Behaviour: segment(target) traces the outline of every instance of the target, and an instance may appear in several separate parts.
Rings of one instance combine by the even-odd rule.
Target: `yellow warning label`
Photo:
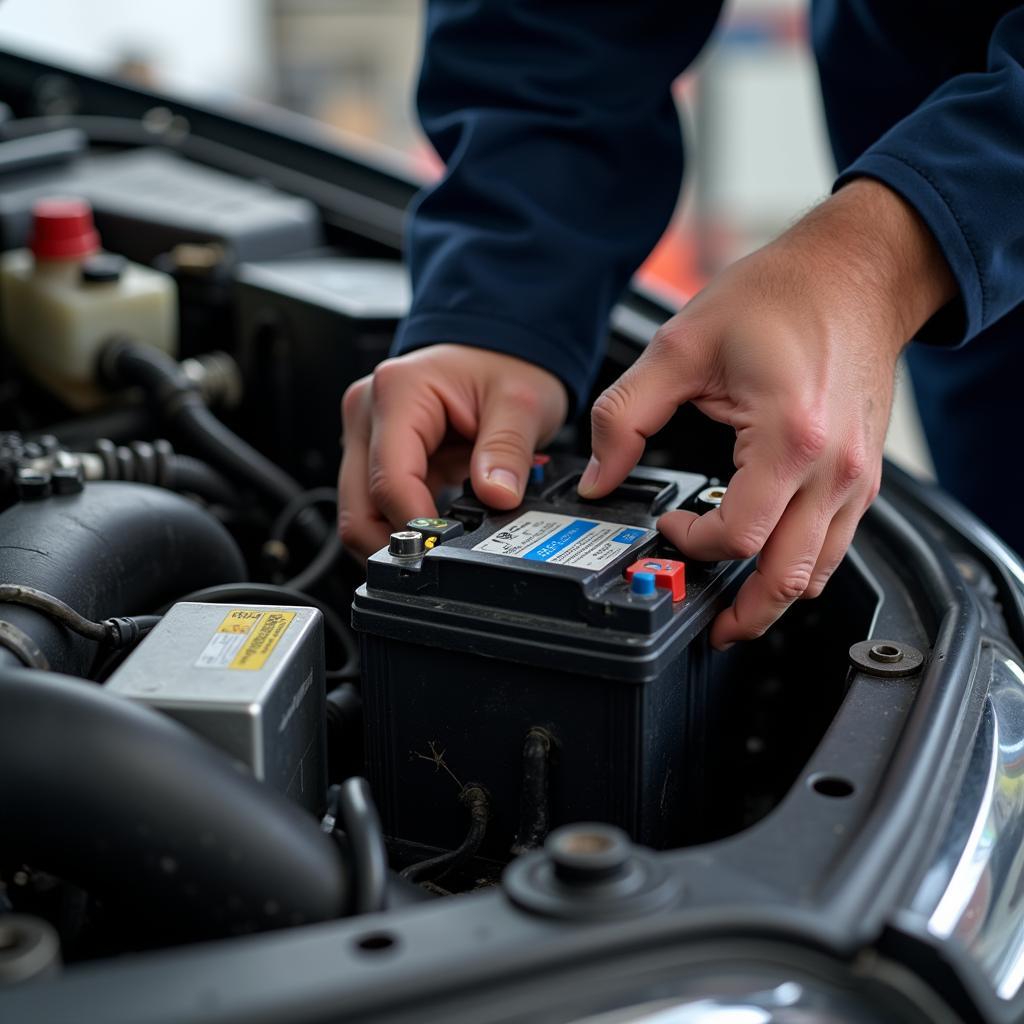
[[[198,668],[256,670],[262,668],[296,614],[295,612],[242,609],[233,609],[226,616],[199,656],[195,664]]]
[[[263,613],[254,626],[247,630],[248,636],[228,667],[232,669],[249,670],[259,670],[274,650],[291,622],[296,616],[296,612],[271,611]]]
[[[218,628],[218,633],[226,633],[241,634],[248,633],[256,622],[263,616],[263,612],[253,610],[235,609],[230,611]]]

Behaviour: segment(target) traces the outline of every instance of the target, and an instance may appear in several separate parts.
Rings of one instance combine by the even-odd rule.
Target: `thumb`
[[[541,432],[541,416],[531,414],[522,402],[494,395],[482,408],[478,432],[471,459],[471,478],[473,489],[479,499],[488,505],[500,509],[511,509],[521,503],[533,457]]]
[[[697,394],[697,386],[685,379],[683,369],[673,357],[674,343],[659,336],[630,368],[598,397],[591,411],[592,457],[578,485],[579,494],[585,498],[601,498],[620,484],[637,465],[644,451],[646,440],[665,425],[681,405]]]

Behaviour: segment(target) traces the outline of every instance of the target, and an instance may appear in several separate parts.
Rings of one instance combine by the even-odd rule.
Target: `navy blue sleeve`
[[[663,230],[675,206],[683,170],[679,119],[669,90],[673,80],[697,53],[716,21],[720,0],[637,0],[432,0],[427,11],[426,40],[418,94],[420,121],[447,168],[443,178],[415,202],[407,228],[406,253],[413,279],[413,304],[392,348],[394,355],[439,342],[468,344],[518,356],[550,370],[563,381],[577,410],[585,400],[598,369],[610,309]]]
[[[1024,7],[1017,7],[998,21],[989,38],[985,69],[953,75],[848,165],[836,182],[836,188],[861,175],[886,183],[915,207],[937,239],[959,287],[959,299],[935,316],[918,336],[923,341],[952,346],[969,340],[1024,301],[1024,32]],[[969,24],[973,15],[957,4],[958,18]],[[919,36],[927,43],[925,27],[919,24]],[[872,75],[872,67],[862,67],[861,74]]]

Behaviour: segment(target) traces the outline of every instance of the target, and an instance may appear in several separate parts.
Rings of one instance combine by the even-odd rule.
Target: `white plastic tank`
[[[176,356],[178,337],[176,286],[171,276],[102,251],[89,204],[81,199],[53,198],[41,200],[35,205],[29,248],[7,252],[0,259],[0,318],[5,346],[13,352],[26,371],[74,410],[87,410],[103,404],[109,398],[96,384],[96,365],[99,352],[112,337],[122,335]]]

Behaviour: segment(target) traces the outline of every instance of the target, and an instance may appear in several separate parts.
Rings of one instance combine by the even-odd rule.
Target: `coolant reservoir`
[[[102,252],[89,203],[78,199],[43,199],[35,205],[29,249],[7,252],[0,260],[0,315],[5,343],[31,375],[75,410],[87,410],[103,403],[105,395],[96,382],[96,363],[100,350],[113,336],[125,335],[176,356],[177,349],[177,301],[175,284],[171,276]]]

